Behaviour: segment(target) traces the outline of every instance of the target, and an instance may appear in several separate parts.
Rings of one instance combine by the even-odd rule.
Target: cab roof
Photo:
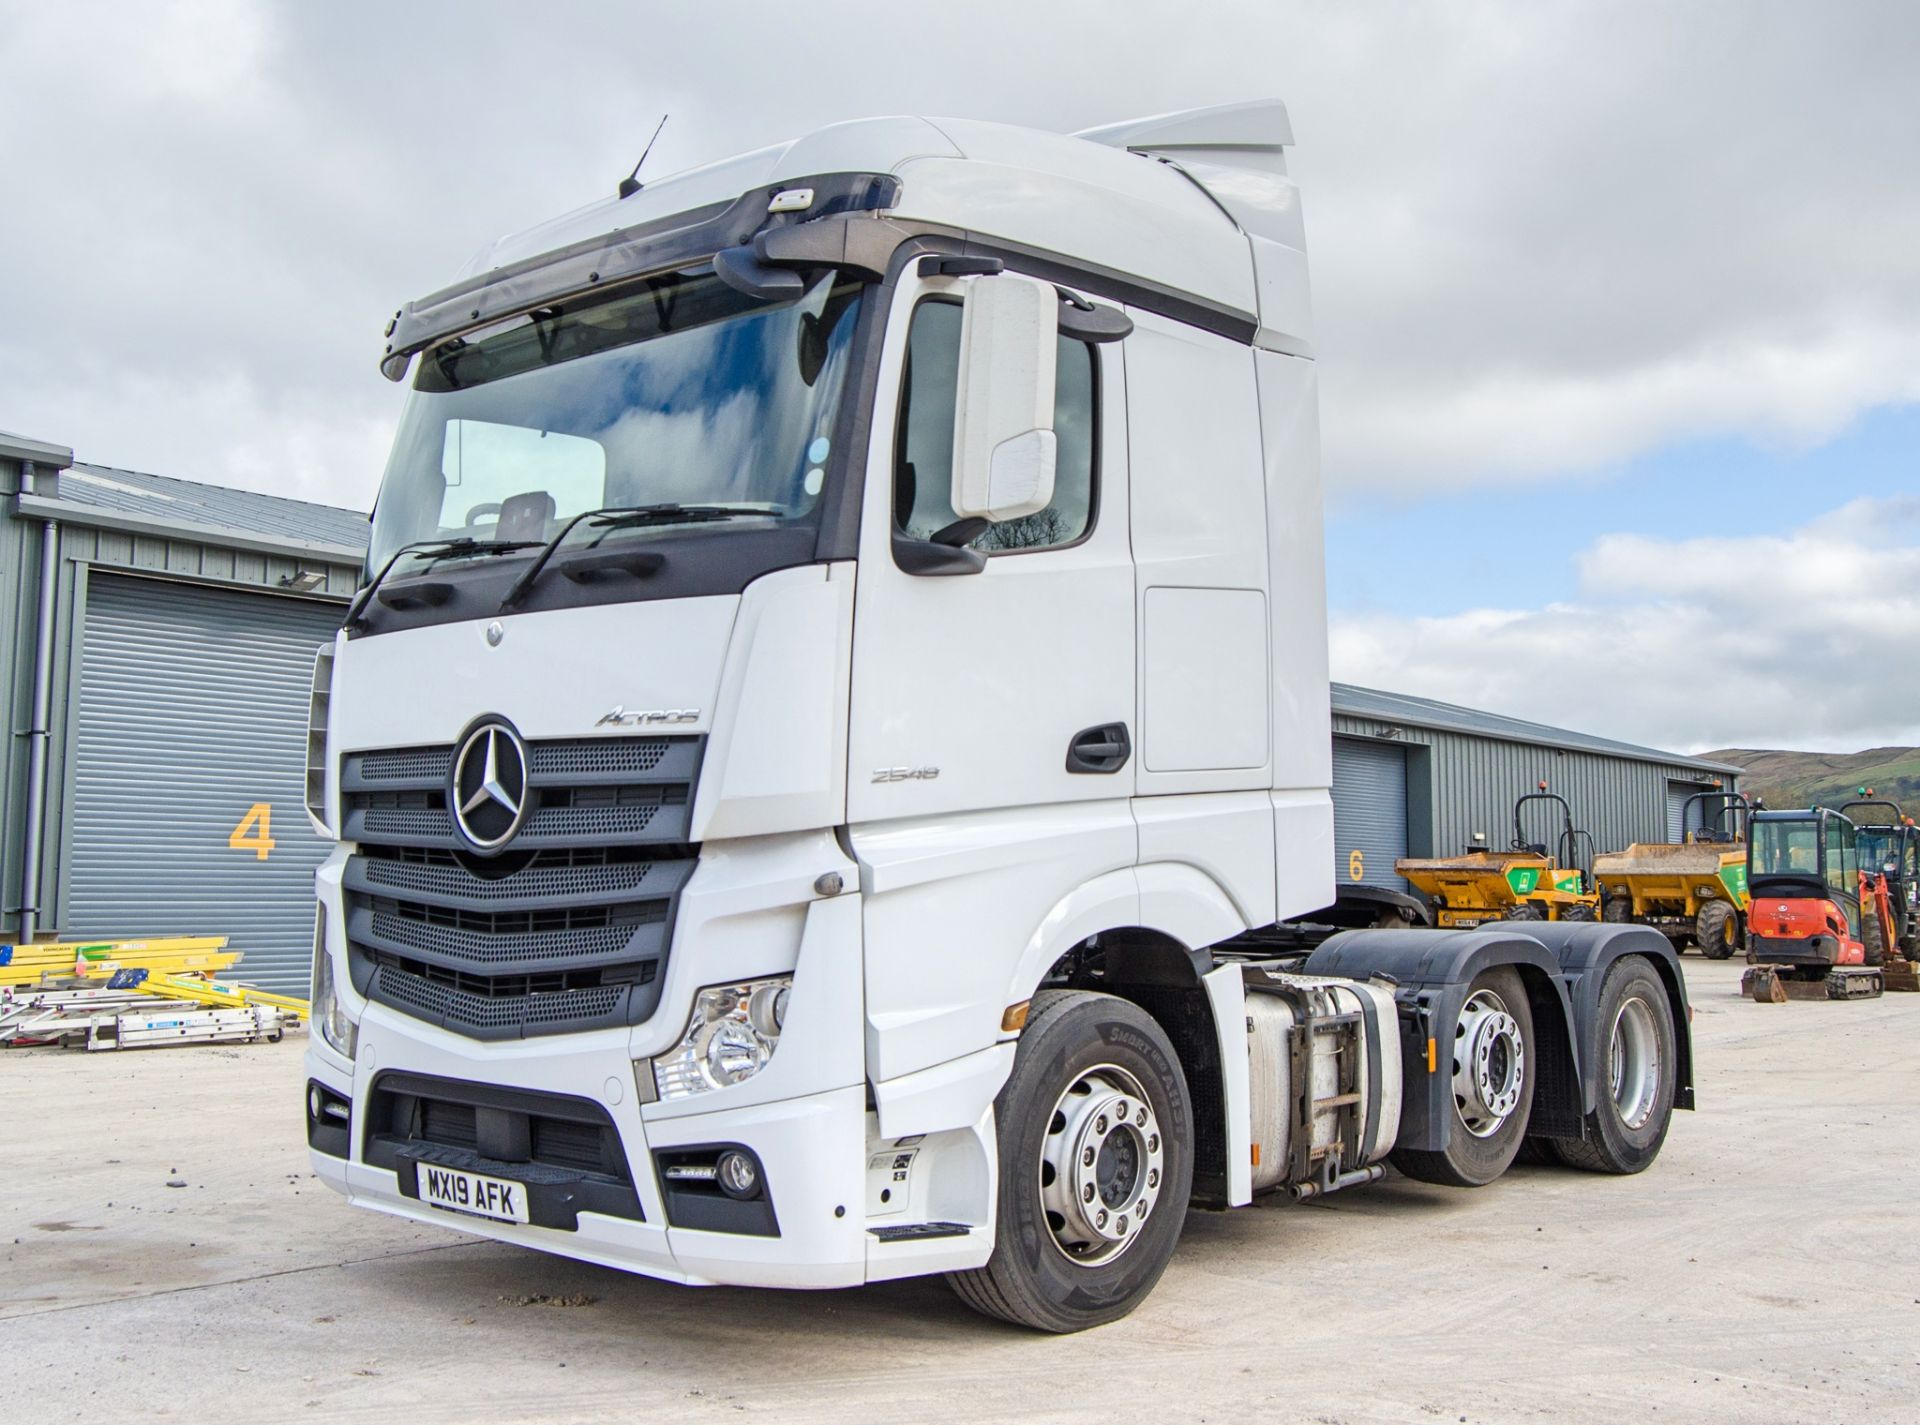
[[[1266,100],[1137,119],[1072,136],[983,121],[905,116],[878,117],[829,125],[799,138],[656,179],[624,198],[611,196],[494,242],[483,249],[451,292],[481,290],[494,272],[519,269],[547,254],[617,238],[791,179],[828,174],[890,175],[899,189],[884,217],[999,239],[1184,294],[1252,318],[1258,344],[1300,355],[1311,354],[1303,234],[1296,188],[1285,172],[1284,149],[1293,139],[1284,104]]]

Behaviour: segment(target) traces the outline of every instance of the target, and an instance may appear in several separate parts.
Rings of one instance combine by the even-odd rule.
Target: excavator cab
[[[1748,918],[1749,961],[1783,968],[1801,979],[1823,979],[1836,967],[1870,964],[1863,935],[1863,893],[1858,831],[1853,820],[1829,808],[1813,807],[1804,810],[1756,811],[1749,820],[1747,882],[1751,900]]]
[[[1861,868],[1872,892],[1875,878],[1883,882],[1892,943],[1882,948],[1909,960],[1920,959],[1920,828],[1891,800],[1873,798],[1871,788],[1861,788],[1865,799],[1846,803],[1840,810],[1857,824]],[[1865,928],[1870,951],[1878,928],[1870,915]],[[1885,813],[1885,820],[1868,820],[1877,811]]]

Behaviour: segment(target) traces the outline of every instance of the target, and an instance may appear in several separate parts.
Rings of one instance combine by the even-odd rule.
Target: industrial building
[[[15,734],[1,742],[0,937],[100,939],[172,934],[221,934],[245,954],[242,976],[270,989],[302,991],[311,965],[312,873],[326,853],[303,812],[305,733],[314,650],[333,636],[360,575],[368,524],[360,512],[75,462],[69,448],[0,434],[0,700]],[[1395,858],[1508,844],[1514,798],[1543,781],[1570,801],[1600,850],[1669,837],[1691,792],[1734,783],[1739,769],[1427,700],[1338,684],[1332,690],[1337,877],[1404,889],[1392,869]]]
[[[1740,768],[1430,700],[1336,683],[1332,689],[1336,872],[1338,879],[1406,890],[1391,869],[1396,858],[1452,855],[1475,849],[1505,850],[1513,838],[1514,801],[1542,785],[1568,800],[1578,829],[1588,832],[1602,853],[1637,843],[1679,839],[1689,797],[1697,793],[1736,789]],[[1556,846],[1561,831],[1551,808],[1535,803],[1525,814],[1529,839]],[[1685,830],[1698,828],[1703,804],[1694,803]]]
[[[66,447],[0,434],[0,700],[12,735],[0,742],[0,938],[118,939],[173,934],[225,934],[245,955],[240,974],[263,987],[304,993],[312,954],[312,875],[326,852],[303,809],[305,731],[314,651],[334,634],[359,575],[367,528],[364,514],[75,462]]]

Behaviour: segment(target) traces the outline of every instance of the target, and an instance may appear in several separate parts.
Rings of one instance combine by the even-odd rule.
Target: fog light
[[[308,1091],[308,1110],[310,1119],[317,1121],[321,1118],[323,1104],[320,1090],[317,1085],[310,1084]]]
[[[728,1149],[719,1156],[716,1166],[716,1178],[723,1191],[734,1199],[747,1200],[759,1196],[761,1189],[758,1165],[749,1153],[735,1149]]]

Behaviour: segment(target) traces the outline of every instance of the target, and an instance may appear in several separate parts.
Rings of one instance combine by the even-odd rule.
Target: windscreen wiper
[[[424,557],[429,563],[445,559],[489,556],[539,547],[539,541],[479,540],[465,536],[452,539],[419,541],[400,547],[349,606],[344,625],[348,630],[357,631],[365,626],[365,609],[389,574],[401,559],[410,556]]]
[[[570,519],[546,544],[540,553],[509,589],[500,606],[502,612],[511,610],[521,603],[544,571],[554,554],[575,528],[584,523],[600,530],[603,535],[619,529],[659,525],[707,522],[754,516],[765,517],[773,511],[719,506],[659,503],[633,507],[613,507],[585,512]]]

